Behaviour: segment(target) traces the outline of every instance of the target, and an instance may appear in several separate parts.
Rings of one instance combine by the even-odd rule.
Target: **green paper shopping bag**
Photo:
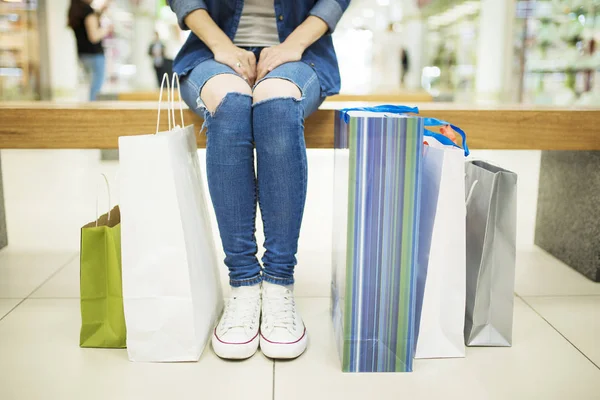
[[[84,226],[81,231],[80,280],[81,304],[81,314],[82,322],[80,334],[80,347],[115,348],[126,348],[126,329],[123,306],[121,270],[121,244],[120,211],[117,205],[109,213],[102,215],[99,219]]]

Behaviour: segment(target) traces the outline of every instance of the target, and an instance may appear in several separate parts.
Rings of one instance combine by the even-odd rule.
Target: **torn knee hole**
[[[203,99],[204,107],[205,111],[209,113],[213,117],[222,107],[226,103],[234,99],[240,99],[244,98],[250,100],[252,99],[252,96],[248,94],[239,92],[229,92],[217,101],[217,99],[213,100],[210,105]]]
[[[291,96],[282,96],[280,97],[272,97],[257,101],[258,100],[254,100],[253,105],[253,107],[268,103],[275,101],[284,100],[291,100],[295,103],[300,103],[303,99],[302,97],[298,98]]]
[[[253,91],[253,95],[254,105],[268,100],[284,98],[293,98],[300,101],[303,97],[303,94],[300,88],[291,80],[283,78],[268,78],[259,82],[255,87]]]

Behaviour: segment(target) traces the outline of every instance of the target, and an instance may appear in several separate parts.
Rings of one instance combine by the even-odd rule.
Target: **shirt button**
[[[280,21],[283,21],[284,18],[283,15],[280,15],[279,18]]]
[[[316,66],[315,65],[315,64],[311,62],[310,65],[312,67]]]

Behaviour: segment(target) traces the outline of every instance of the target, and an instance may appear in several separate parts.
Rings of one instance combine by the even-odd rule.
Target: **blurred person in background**
[[[192,31],[174,62],[174,69],[182,78],[182,97],[191,109],[205,119],[207,130],[207,178],[230,278],[231,296],[212,337],[213,350],[221,358],[240,359],[251,357],[260,345],[263,354],[271,358],[293,359],[303,353],[307,345],[307,332],[294,301],[293,288],[297,249],[307,190],[307,160],[303,121],[320,106],[325,97],[340,92],[340,75],[331,35],[350,0],[169,0],[170,6],[176,12],[181,29]],[[261,264],[256,256],[258,250],[255,235],[257,201],[260,206],[265,236],[265,253]],[[255,172],[254,149],[256,149],[257,167]]]
[[[102,8],[95,10],[91,7],[92,0],[72,0],[68,12],[68,26],[72,28],[76,38],[78,55],[81,62],[90,77],[91,83],[89,100],[94,101],[99,93],[105,78],[105,60],[104,51],[102,45],[102,40],[108,36],[113,31],[111,26],[102,27],[100,23],[100,17],[110,4],[107,0]]]
[[[163,75],[166,73],[170,77],[172,73],[173,60],[168,58],[166,54],[167,48],[165,44],[161,40],[158,32],[155,32],[155,36],[149,47],[148,53],[152,59],[154,69],[156,73],[157,81],[158,86],[160,87]]]
[[[402,68],[401,73],[401,84],[404,88],[405,80],[406,76],[409,71],[410,61],[409,63],[409,58],[407,50],[403,48],[401,51],[401,64]]]

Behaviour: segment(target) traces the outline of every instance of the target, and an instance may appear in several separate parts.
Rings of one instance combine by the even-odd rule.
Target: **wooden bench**
[[[396,103],[402,104],[407,103],[433,102],[433,98],[429,93],[422,91],[410,92],[412,91],[404,91],[402,92],[379,93],[361,94],[341,94],[328,97],[328,101],[343,102],[358,101],[369,102]],[[142,92],[123,92],[112,95],[110,94],[106,95],[107,100],[130,101],[157,101],[159,98],[159,91],[144,91]]]
[[[115,149],[118,145],[118,137],[123,135],[146,134],[156,132],[156,102],[103,102],[72,104],[41,102],[23,103],[0,103],[0,149]],[[575,109],[530,107],[522,106],[496,108],[437,103],[418,104],[422,115],[443,119],[461,127],[467,132],[470,147],[474,149],[527,149],[550,150],[600,150],[600,110],[580,108]],[[334,109],[352,106],[366,106],[370,103],[347,103],[325,102],[320,109],[307,119],[305,132],[307,148],[332,148],[334,135]],[[188,109],[184,111],[186,124],[193,123],[199,131],[203,120]],[[198,135],[198,147],[205,147],[205,135]],[[166,128],[166,113],[162,113],[162,128]]]
[[[123,135],[148,134],[155,132],[156,122],[156,102],[117,102],[66,104],[40,102],[30,103],[0,103],[0,149],[115,149],[118,145],[118,137]],[[527,149],[550,150],[600,150],[600,110],[580,108],[573,109],[529,107],[522,106],[494,108],[437,103],[418,104],[422,115],[443,119],[462,127],[467,132],[470,148],[475,149]],[[306,120],[306,143],[309,148],[332,148],[334,135],[334,110],[345,107],[370,105],[367,103],[347,103],[325,102],[320,109]],[[0,248],[7,243],[2,206],[1,181],[0,174]],[[193,123],[199,131],[203,120],[187,109],[184,117],[187,124]],[[205,135],[198,135],[198,146],[205,147]],[[166,115],[163,111],[163,129],[166,125]],[[586,210],[580,210],[584,215],[588,215]],[[540,188],[547,184],[540,181]],[[576,163],[572,167],[575,171],[578,167]]]

